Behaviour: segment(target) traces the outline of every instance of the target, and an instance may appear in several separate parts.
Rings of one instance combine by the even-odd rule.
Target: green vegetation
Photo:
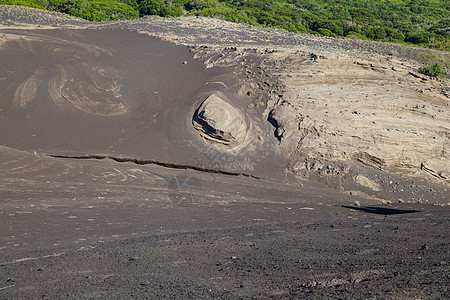
[[[433,64],[434,65],[423,67],[419,67],[418,72],[428,76],[437,78],[442,77],[447,74],[443,69],[441,65],[437,63]]]
[[[443,69],[450,70],[450,61],[447,56],[440,56],[432,53],[428,51],[422,51],[424,52],[420,52],[416,53],[416,58],[420,61],[425,65],[431,65],[438,64],[442,65]]]
[[[0,0],[0,5],[4,4],[11,5],[17,5],[43,9],[65,13],[77,17],[92,21],[104,21],[137,18],[139,15],[137,11],[129,5],[118,1],[102,0],[76,1],[78,0]]]
[[[450,1],[446,0],[80,0],[0,0],[0,4],[15,4],[57,11],[94,21],[124,19],[128,19],[150,15],[156,15],[167,17],[189,15],[207,16],[237,22],[283,29],[290,31],[318,34],[326,36],[356,38],[418,45],[431,48],[449,51],[450,47]]]

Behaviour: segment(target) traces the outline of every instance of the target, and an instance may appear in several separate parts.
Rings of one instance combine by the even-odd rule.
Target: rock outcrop
[[[268,121],[275,127],[275,135],[280,142],[283,139],[289,138],[298,128],[298,116],[295,111],[292,107],[286,104],[283,104],[271,110],[268,117]]]
[[[246,142],[250,127],[243,113],[231,104],[229,102],[226,96],[220,92],[216,92],[209,96],[198,108],[193,117],[193,125],[200,135],[209,142],[222,149],[229,150],[238,150]]]

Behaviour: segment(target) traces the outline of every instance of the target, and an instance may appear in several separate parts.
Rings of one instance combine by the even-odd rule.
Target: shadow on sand
[[[347,206],[343,205],[342,207],[350,209],[363,211],[369,213],[383,215],[393,215],[400,214],[417,213],[422,211],[414,210],[394,209],[390,208],[380,207],[367,207],[369,206],[363,207]]]

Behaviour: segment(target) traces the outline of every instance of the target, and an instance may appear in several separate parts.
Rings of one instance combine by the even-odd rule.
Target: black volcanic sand
[[[70,156],[108,156],[173,164],[194,165],[267,177],[280,176],[285,166],[282,159],[267,145],[250,147],[237,156],[217,151],[214,147],[203,141],[192,126],[192,115],[201,102],[214,92],[221,91],[239,108],[245,108],[252,98],[245,96],[237,97],[235,92],[238,81],[228,68],[206,68],[201,62],[193,59],[188,47],[174,45],[158,39],[123,30],[39,30],[31,31],[3,30],[7,38],[1,49],[0,91],[2,89],[0,124],[0,141],[8,147],[40,153]],[[265,129],[267,135],[273,135],[271,126],[266,122],[261,124]]]
[[[0,241],[0,292],[3,299],[108,298],[147,299],[200,298],[275,298],[318,299],[329,298],[352,299],[448,299],[448,267],[449,257],[448,236],[449,216],[447,208],[418,204],[372,205],[365,199],[348,197],[314,182],[305,182],[301,185],[279,184],[259,179],[185,170],[176,170],[152,165],[147,166],[103,160],[55,159],[3,147],[0,151],[0,190],[2,196],[0,218],[2,233]],[[361,201],[361,206],[352,205],[354,200]]]
[[[213,92],[222,91],[235,106],[254,116],[261,113],[257,108],[249,109],[251,98],[235,96],[240,84],[231,67],[215,67],[208,69],[198,60],[194,60],[190,49],[126,30],[109,28],[102,30],[32,30],[4,29],[5,38],[0,45],[0,197],[0,299],[84,299],[88,298],[139,299],[209,298],[366,299],[449,299],[449,207],[406,203],[377,205],[371,200],[344,194],[315,180],[303,180],[283,176],[285,162],[270,145],[251,141],[247,149],[238,154],[223,153],[206,143],[191,126],[192,115],[200,103]],[[272,125],[253,117],[255,127],[265,138],[273,133]]]
[[[190,59],[187,49],[171,46],[166,42],[136,34],[113,31],[82,30],[78,31],[51,31],[32,31],[4,44],[1,53],[2,76],[7,78],[1,82],[2,98],[1,140],[4,144],[16,148],[41,152],[105,153],[133,157],[137,156],[163,159],[169,150],[167,137],[175,126],[179,132],[184,127],[190,108],[199,100],[197,95],[214,73],[204,69],[201,64]],[[24,107],[15,107],[12,100],[19,84],[27,80],[38,71],[36,96]],[[49,89],[51,79],[59,86],[60,68],[64,68],[65,77],[59,104],[53,102]],[[106,90],[110,87],[118,87],[117,96]],[[89,90],[99,84],[100,90]],[[190,61],[185,66],[183,61]],[[54,81],[55,73],[59,76]],[[19,32],[7,31],[14,34]]]

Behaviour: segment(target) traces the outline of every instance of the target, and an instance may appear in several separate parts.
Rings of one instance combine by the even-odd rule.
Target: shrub
[[[406,36],[405,41],[408,42],[415,44],[424,44],[429,42],[429,38],[426,34],[425,32],[409,32]]]
[[[423,67],[419,67],[418,72],[420,73],[428,76],[437,78],[447,74],[440,64],[437,63],[433,64],[434,65]]]
[[[324,28],[320,28],[316,31],[320,34],[324,36],[335,37],[337,37],[337,35],[333,33],[333,32],[328,29]]]

